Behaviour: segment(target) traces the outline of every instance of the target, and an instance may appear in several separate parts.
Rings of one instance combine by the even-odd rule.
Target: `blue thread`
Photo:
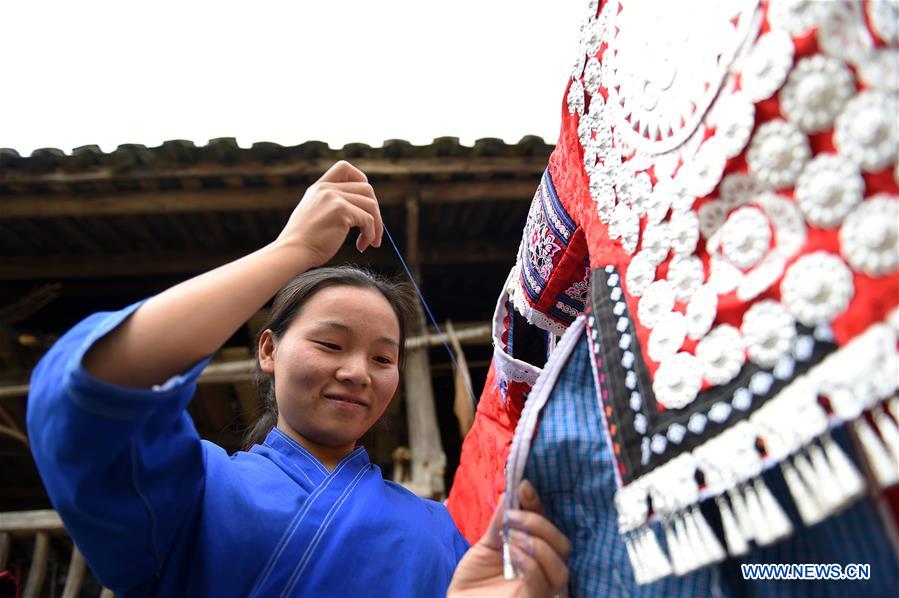
[[[404,260],[385,223],[383,223],[383,229],[395,252],[404,270],[412,284],[431,322],[435,327],[438,334],[445,336],[432,313],[427,302],[417,284],[413,275]],[[456,371],[459,371],[459,365],[453,351],[445,339],[443,345],[450,357]],[[473,404],[476,408],[478,402],[468,379],[465,383]]]

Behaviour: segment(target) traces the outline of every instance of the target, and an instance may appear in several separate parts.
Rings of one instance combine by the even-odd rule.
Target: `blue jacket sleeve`
[[[64,524],[100,581],[120,594],[154,581],[177,535],[197,515],[204,485],[204,454],[198,433],[185,409],[195,391],[197,377],[208,362],[208,358],[156,390],[127,389],[93,379],[82,367],[83,356],[93,343],[122,323],[141,304],[136,304],[118,312],[94,314],[72,328],[45,355],[33,372],[27,410],[27,425],[32,453],[47,491]]]

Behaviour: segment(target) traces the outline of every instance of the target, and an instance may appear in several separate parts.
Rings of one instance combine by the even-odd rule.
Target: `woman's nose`
[[[368,369],[367,357],[363,356],[348,356],[338,369],[336,375],[337,379],[342,382],[352,383],[358,385],[367,386],[370,382],[370,375]]]

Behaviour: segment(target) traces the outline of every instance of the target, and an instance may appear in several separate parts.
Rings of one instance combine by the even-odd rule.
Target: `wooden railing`
[[[36,598],[41,595],[46,578],[50,549],[50,536],[67,534],[61,520],[54,510],[36,510],[32,511],[6,512],[0,513],[0,571],[6,570],[9,559],[13,537],[34,537],[34,547],[31,560],[21,593],[21,598]],[[74,598],[80,595],[85,576],[86,564],[81,552],[73,545],[65,583],[61,596],[65,598]],[[100,598],[113,598],[113,592],[107,588],[103,588],[99,594]]]

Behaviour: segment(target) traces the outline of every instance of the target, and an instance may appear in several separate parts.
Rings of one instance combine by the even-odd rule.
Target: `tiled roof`
[[[361,143],[350,143],[338,149],[332,149],[324,142],[310,141],[294,146],[285,146],[270,142],[256,142],[249,148],[240,148],[234,138],[214,138],[203,146],[196,146],[192,141],[171,140],[152,148],[137,144],[122,144],[115,151],[104,153],[96,144],[77,147],[69,155],[57,148],[44,148],[33,151],[30,156],[22,156],[14,149],[0,148],[0,179],[18,175],[32,176],[61,171],[74,173],[109,169],[120,172],[132,169],[146,170],[155,168],[188,167],[205,163],[224,165],[256,164],[271,164],[301,160],[349,160],[368,159],[391,160],[439,158],[517,158],[546,156],[552,148],[539,137],[526,135],[517,144],[508,144],[502,140],[494,138],[479,139],[471,146],[463,146],[456,137],[435,138],[431,144],[416,146],[405,140],[387,140],[380,148]]]

